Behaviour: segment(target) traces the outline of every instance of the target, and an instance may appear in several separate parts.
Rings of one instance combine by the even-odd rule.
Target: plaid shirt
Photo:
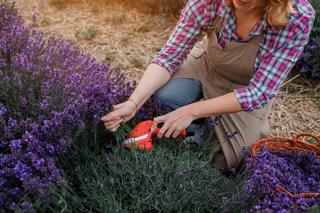
[[[255,73],[248,85],[234,90],[236,96],[244,111],[250,111],[261,108],[267,104],[277,93],[281,84],[284,80],[302,53],[304,48],[308,41],[309,34],[311,30],[315,16],[314,10],[307,0],[294,0],[293,5],[295,13],[290,14],[289,23],[285,28],[278,29],[267,24],[266,18],[261,19],[249,35],[244,41],[249,41],[255,36],[264,33],[264,38],[260,45],[254,64],[255,69]],[[165,68],[172,74],[176,71],[186,58],[198,39],[201,33],[207,26],[211,25],[215,16],[221,17],[223,25],[218,35],[218,42],[223,48],[227,42],[235,41],[239,41],[236,32],[236,23],[232,8],[227,7],[224,0],[217,1],[203,0],[189,0],[181,14],[180,19],[165,46],[154,57],[151,63],[157,64]]]

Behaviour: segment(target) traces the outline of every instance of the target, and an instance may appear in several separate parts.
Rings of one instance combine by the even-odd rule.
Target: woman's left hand
[[[155,117],[153,120],[153,125],[151,129],[152,133],[155,130],[159,123],[164,123],[162,127],[160,129],[157,136],[158,138],[162,138],[164,135],[167,139],[171,137],[175,138],[179,135],[182,130],[188,127],[195,118],[192,112],[192,107],[189,106],[191,105],[187,105],[179,108],[171,112],[161,116]]]

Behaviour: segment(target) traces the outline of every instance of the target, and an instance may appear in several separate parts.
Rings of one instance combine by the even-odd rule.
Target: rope
[[[258,140],[255,144],[251,145],[251,156],[254,157],[263,146],[265,148],[272,152],[282,151],[296,151],[311,152],[315,152],[320,160],[320,136],[315,135],[311,133],[301,133],[299,134],[298,134],[294,137],[292,139],[284,137],[269,137]],[[320,197],[320,193],[303,193],[293,194],[289,192],[281,186],[277,186],[275,191],[286,193],[288,197],[292,198],[295,197],[314,198],[318,198]],[[304,137],[309,137],[314,139],[317,143],[318,144],[313,144],[307,143],[300,139]]]

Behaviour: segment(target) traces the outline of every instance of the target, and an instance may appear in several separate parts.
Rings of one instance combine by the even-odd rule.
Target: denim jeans
[[[173,111],[178,108],[198,101],[203,98],[202,85],[200,81],[189,78],[179,78],[173,79],[168,81],[165,85],[155,92],[154,96],[160,103],[161,109],[167,112]],[[190,126],[186,130],[188,135],[193,135],[196,137],[192,139],[197,143],[201,143],[204,135],[204,132],[207,126],[205,118],[201,118],[192,122]]]

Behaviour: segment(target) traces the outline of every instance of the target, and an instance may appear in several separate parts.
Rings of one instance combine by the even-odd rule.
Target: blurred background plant
[[[187,1],[188,0],[140,0],[136,1],[130,0],[50,0],[52,5],[61,8],[65,7],[67,4],[84,3],[93,5],[118,3],[122,3],[128,7],[132,8],[133,7],[142,12],[147,13],[153,14],[158,13],[162,13],[175,14],[179,13],[183,6]]]
[[[316,80],[320,80],[320,1],[318,0],[310,0],[310,2],[313,6],[315,10],[316,14],[316,16],[313,28],[311,33],[310,36],[309,42],[305,48],[305,49],[300,59],[295,66],[294,71],[294,73],[299,74],[303,75],[302,76]]]
[[[131,5],[137,8],[139,11],[152,14],[158,13],[162,13],[175,14],[179,13],[182,8],[187,1],[188,0],[141,0],[137,1],[127,0],[119,0],[122,1],[126,4]]]

